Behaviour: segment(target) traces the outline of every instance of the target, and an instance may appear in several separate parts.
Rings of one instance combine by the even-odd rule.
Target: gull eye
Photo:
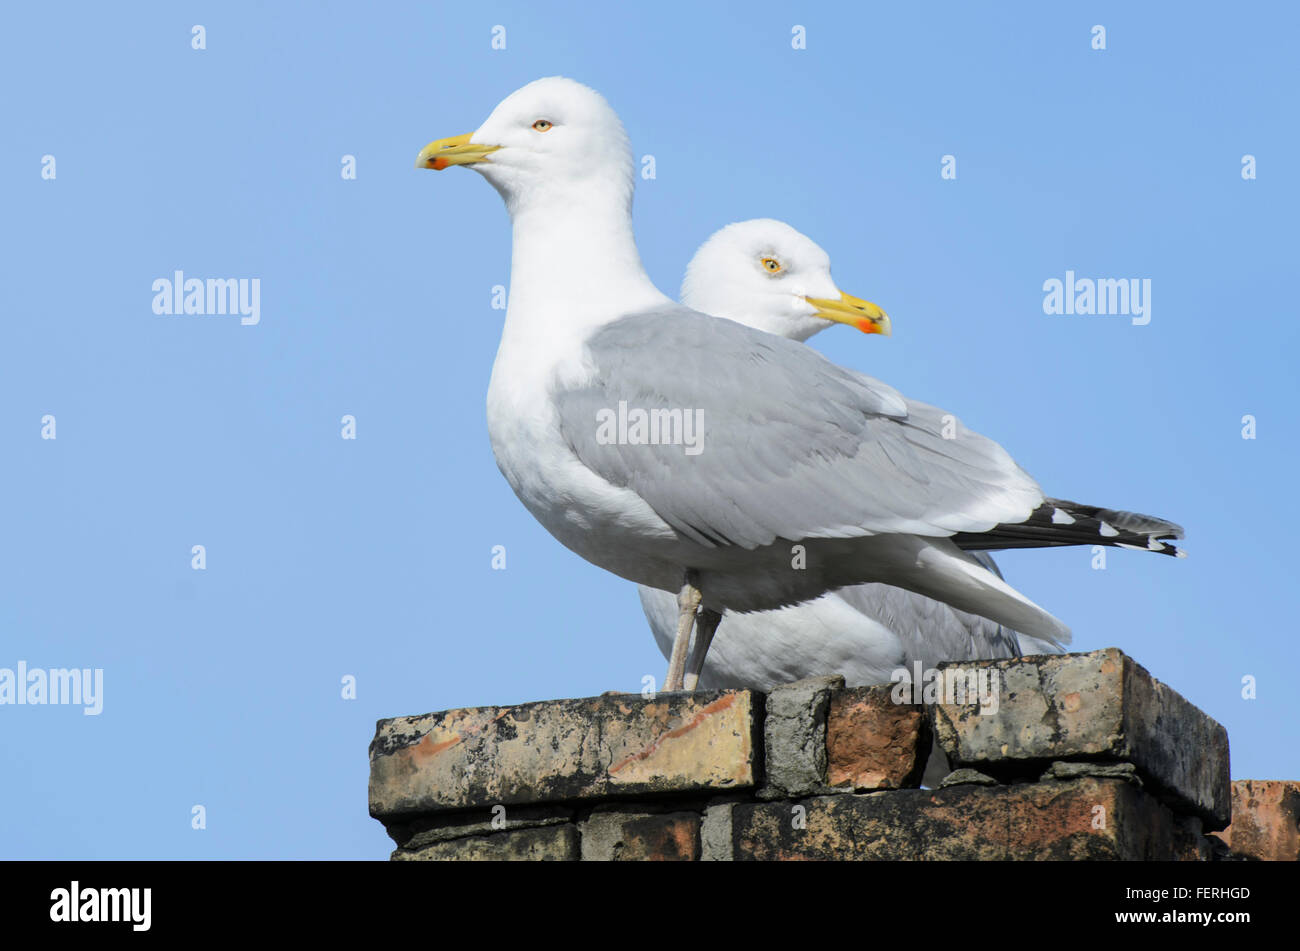
[[[765,271],[772,275],[779,274],[783,269],[783,265],[777,259],[770,257],[762,257],[761,264]]]
[[[549,121],[544,119],[539,119],[532,124],[533,129],[539,132],[545,132],[552,128],[553,124]]]

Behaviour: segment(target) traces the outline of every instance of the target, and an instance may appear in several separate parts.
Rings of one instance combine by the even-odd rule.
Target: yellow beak
[[[840,299],[804,298],[816,308],[817,315],[825,319],[853,326],[865,333],[891,336],[892,328],[888,315],[875,304],[842,292]]]
[[[421,150],[414,167],[440,170],[453,165],[465,165],[486,162],[488,154],[500,148],[500,146],[471,143],[470,140],[474,132],[432,141]]]

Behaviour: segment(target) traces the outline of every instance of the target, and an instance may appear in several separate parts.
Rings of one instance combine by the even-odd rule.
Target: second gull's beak
[[[414,167],[440,170],[453,165],[469,165],[488,161],[487,155],[501,146],[470,143],[474,132],[432,141],[421,150]]]
[[[865,333],[873,334],[891,335],[892,329],[889,317],[882,309],[875,304],[842,292],[839,299],[804,297],[807,301],[815,307],[817,315],[825,319],[854,326]]]

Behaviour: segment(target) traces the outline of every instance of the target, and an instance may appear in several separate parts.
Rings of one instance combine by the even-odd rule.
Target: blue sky
[[[600,89],[623,117],[637,155],[654,154],[657,177],[637,189],[636,228],[649,274],[672,294],[695,247],[722,224],[759,215],[785,219],[828,249],[841,288],[884,305],[895,322],[890,340],[833,328],[813,341],[828,356],[947,409],[1003,444],[1051,495],[1166,516],[1187,526],[1186,561],[1112,550],[1102,571],[1086,549],[1009,553],[1000,559],[1010,582],[1073,626],[1076,650],[1117,645],[1229,728],[1235,778],[1299,778],[1292,530],[1297,523],[1296,175],[1294,9],[959,3],[926,5],[646,4],[587,13],[532,4],[202,4],[6,6],[0,30],[0,174],[5,310],[0,330],[0,666],[103,668],[103,713],[66,706],[0,706],[0,858],[384,858],[391,843],[366,812],[367,748],[377,717],[629,689],[664,671],[631,585],[577,559],[530,518],[495,467],[486,436],[484,399],[503,314],[491,308],[492,286],[509,283],[509,222],[496,194],[473,173],[415,171],[414,154],[430,139],[473,130],[505,95],[537,76],[565,74]],[[154,315],[152,282],[180,269],[189,276],[260,279],[261,320]],[[1043,314],[1043,281],[1077,275],[1152,281],[1151,321]],[[957,179],[940,178],[942,156],[956,156]],[[206,570],[191,569],[192,545],[206,546]],[[356,416],[357,439],[340,438],[343,415]],[[494,545],[506,546],[507,570],[491,570]],[[191,49],[192,25],[206,27],[206,50]],[[1107,49],[1091,49],[1093,25],[1105,25]],[[791,49],[793,25],[806,27],[807,49]],[[356,180],[341,178],[343,155],[356,156]],[[1257,179],[1242,179],[1244,154],[1256,156]],[[41,439],[43,416],[55,416],[57,439]],[[506,27],[506,49],[491,49],[493,26]],[[1256,417],[1257,439],[1242,439],[1244,415]],[[193,806],[205,807],[206,829],[190,828]],[[356,677],[356,700],[341,697],[343,677]]]

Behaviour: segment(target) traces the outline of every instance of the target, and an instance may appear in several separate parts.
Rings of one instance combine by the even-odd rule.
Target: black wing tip
[[[968,550],[1101,545],[1153,552],[1181,558],[1186,557],[1186,552],[1167,542],[1171,539],[1181,539],[1185,536],[1182,526],[1167,520],[1128,511],[1106,509],[1048,497],[1023,522],[998,524],[985,533],[960,533],[952,538],[958,546]]]

